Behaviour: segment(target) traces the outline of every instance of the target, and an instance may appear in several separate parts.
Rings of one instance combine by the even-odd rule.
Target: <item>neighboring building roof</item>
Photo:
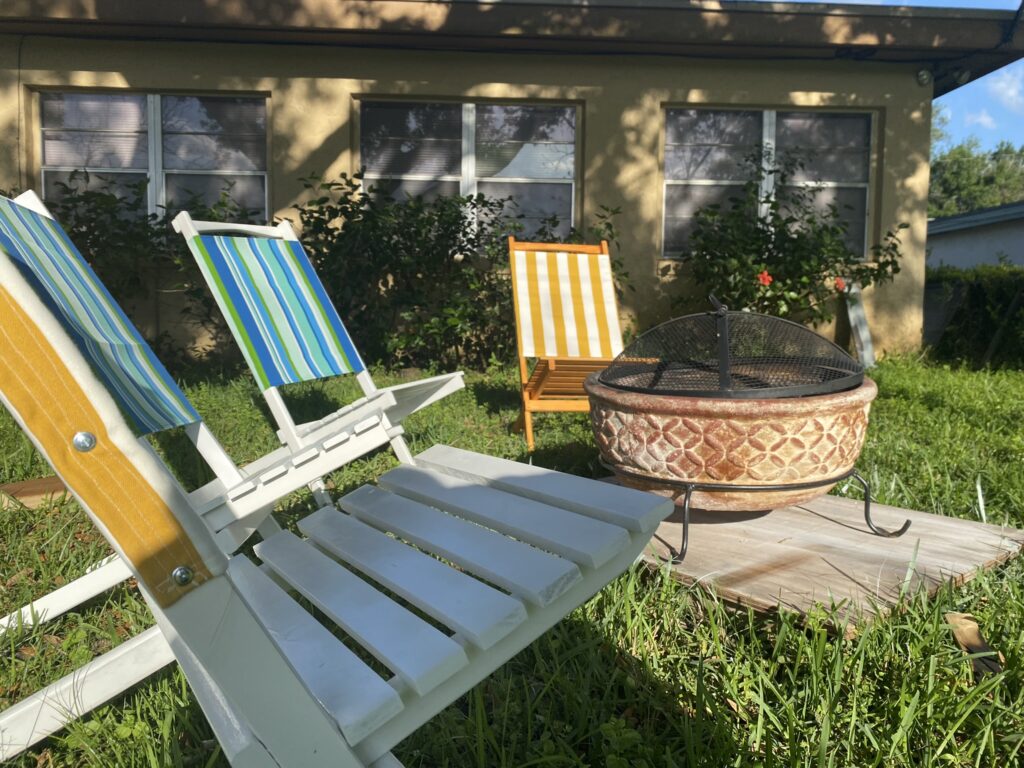
[[[450,50],[539,51],[563,53],[672,55],[737,59],[850,60],[911,64],[932,71],[936,97],[1024,57],[1024,25],[1013,11],[695,0],[332,0],[236,0],[227,3],[204,0],[110,0],[72,4],[66,0],[4,0],[0,5],[0,33],[112,38],[271,42],[403,47]]]
[[[1013,203],[978,210],[968,213],[936,218],[929,220],[927,232],[928,236],[968,229],[1015,220],[1024,220],[1024,201]]]

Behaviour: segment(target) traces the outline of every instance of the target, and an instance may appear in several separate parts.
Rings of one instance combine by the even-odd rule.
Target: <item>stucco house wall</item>
[[[360,99],[369,96],[478,100],[553,101],[578,105],[576,224],[588,222],[601,205],[620,207],[621,252],[635,288],[622,307],[642,328],[668,316],[672,296],[691,288],[677,262],[662,260],[663,164],[666,108],[685,105],[868,111],[874,118],[868,213],[868,244],[902,221],[910,225],[903,233],[903,269],[894,284],[867,292],[865,306],[877,348],[892,351],[914,348],[921,342],[931,88],[917,82],[917,65],[830,61],[809,66],[806,62],[706,60],[663,56],[522,54],[353,48],[334,46],[72,39],[34,36],[0,36],[0,187],[38,186],[40,161],[38,93],[50,89],[128,89],[141,92],[252,94],[268,97],[269,191],[272,212],[284,217],[303,194],[298,178],[315,172],[329,176],[358,169],[358,112]]]

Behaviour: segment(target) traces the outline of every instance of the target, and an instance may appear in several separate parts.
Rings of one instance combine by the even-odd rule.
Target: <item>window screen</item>
[[[780,159],[795,154],[805,166],[791,179],[794,185],[813,187],[814,203],[822,210],[834,204],[848,227],[847,242],[857,253],[865,253],[869,186],[871,115],[862,113],[790,112],[681,108],[666,110],[666,126],[663,255],[668,258],[682,257],[688,249],[696,212],[714,202],[725,206],[750,174],[743,161],[760,153],[776,152]],[[785,190],[776,191],[784,200]],[[771,191],[763,188],[762,196]]]
[[[150,212],[178,206],[192,196],[213,204],[225,190],[236,203],[267,216],[267,132],[265,99],[248,97],[100,93],[41,93],[44,197],[56,198],[75,170],[89,172],[89,189],[105,187],[123,195],[132,185],[148,182],[146,193]]]
[[[421,196],[485,194],[494,197],[511,198],[516,202],[508,211],[520,216],[526,236],[537,230],[542,222],[556,216],[558,234],[568,234],[574,215],[576,109],[565,106],[364,101],[360,112],[361,156],[367,184],[396,199]]]

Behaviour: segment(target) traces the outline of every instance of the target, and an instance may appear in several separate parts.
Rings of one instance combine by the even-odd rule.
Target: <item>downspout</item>
[[[1024,15],[1024,0],[1022,0],[1014,17],[1008,24],[1001,41],[998,47],[1009,44],[1012,42],[1015,32],[1021,21],[1022,15]]]
[[[22,56],[23,46],[27,35],[22,34],[19,39],[17,51],[17,77],[16,81],[17,99],[16,134],[17,174],[19,191],[23,191],[26,187],[23,163],[23,140],[22,142],[24,117],[22,99]]]

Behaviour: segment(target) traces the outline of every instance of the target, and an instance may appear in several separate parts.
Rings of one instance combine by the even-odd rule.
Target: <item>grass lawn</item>
[[[1024,761],[1024,564],[1012,563],[957,589],[913,596],[905,611],[868,626],[851,640],[829,635],[825,612],[805,628],[784,612],[766,616],[730,609],[709,593],[640,569],[629,572],[399,746],[395,753],[408,766],[588,766],[604,768],[671,766],[1012,766]],[[880,502],[977,519],[983,506],[989,522],[1024,525],[1024,372],[974,373],[897,360],[882,363],[873,375],[881,387],[860,466]],[[12,763],[18,766],[226,766],[180,671],[170,668]],[[4,637],[0,671],[0,708],[149,626],[149,614],[134,590],[125,588],[57,621]],[[0,514],[0,616],[72,579],[108,550],[74,502],[34,511],[12,509]],[[517,459],[525,458],[524,441],[506,431],[518,405],[514,373],[505,369],[467,376],[467,389],[406,422],[413,452],[440,442]],[[275,446],[256,388],[240,378],[201,382],[187,388],[191,398],[238,461],[249,461]],[[585,416],[555,415],[538,419],[535,463],[585,475],[600,474]],[[976,683],[942,616],[949,610],[973,612],[989,642],[1006,656],[1005,671]],[[0,416],[0,483],[43,475],[47,469],[5,413]],[[349,381],[294,390],[290,397],[298,413],[312,417],[354,394]],[[395,462],[381,453],[350,466],[332,478],[340,492],[372,479]],[[198,482],[205,468],[185,457],[180,434],[159,442],[185,482]],[[283,523],[312,510],[308,493],[289,499],[278,511]]]

